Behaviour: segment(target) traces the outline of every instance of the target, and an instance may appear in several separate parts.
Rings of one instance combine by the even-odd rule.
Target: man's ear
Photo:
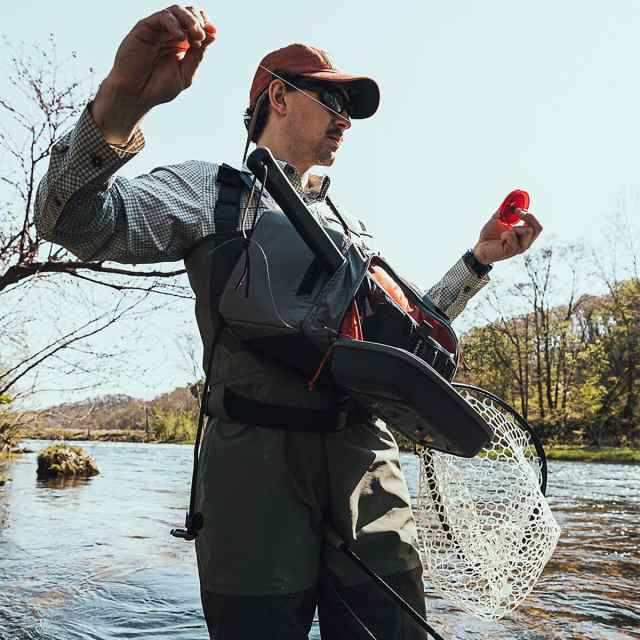
[[[287,106],[285,97],[286,95],[286,89],[283,81],[277,80],[272,81],[268,90],[271,109],[282,116],[286,114],[287,110]]]

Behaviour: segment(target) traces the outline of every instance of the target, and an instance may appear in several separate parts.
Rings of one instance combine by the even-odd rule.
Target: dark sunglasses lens
[[[350,108],[349,101],[343,92],[338,89],[327,88],[326,86],[316,85],[300,81],[296,83],[296,88],[303,90],[310,90],[317,93],[319,101],[327,107],[341,115],[346,114],[350,116]]]
[[[326,90],[321,92],[320,97],[321,101],[327,106],[340,114],[348,111],[347,99],[339,90]]]

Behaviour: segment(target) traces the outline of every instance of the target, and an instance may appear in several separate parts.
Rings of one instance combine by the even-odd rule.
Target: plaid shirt
[[[144,147],[144,135],[138,129],[129,144],[123,148],[106,144],[87,107],[73,129],[54,145],[48,171],[39,184],[35,207],[37,229],[43,238],[62,245],[83,260],[113,261],[134,264],[181,260],[198,239],[216,232],[213,217],[219,189],[216,180],[218,165],[202,161],[191,161],[154,169],[151,173],[134,178],[114,177],[116,171]],[[426,293],[452,320],[463,310],[469,299],[489,281],[489,277],[478,278],[461,259]],[[320,218],[335,219],[325,199],[330,179],[316,180],[313,187],[303,188],[300,176],[292,166],[282,162],[284,170],[311,210]],[[244,193],[240,207],[248,212],[239,225],[249,228],[255,214],[260,215],[264,207],[247,206],[248,193]]]

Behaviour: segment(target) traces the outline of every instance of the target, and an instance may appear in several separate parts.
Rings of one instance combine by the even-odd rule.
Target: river
[[[0,489],[0,640],[102,640],[141,639],[204,640],[208,638],[200,609],[193,544],[170,538],[169,528],[182,525],[190,476],[191,446],[126,443],[79,442],[96,460],[102,474],[90,479],[62,485],[36,481],[36,455],[47,442],[26,442],[36,452],[0,465],[0,472],[14,478]],[[563,531],[558,547],[535,589],[516,612],[497,623],[484,622],[452,609],[443,599],[428,597],[429,622],[448,640],[478,639],[640,639],[640,466],[550,462],[548,500]],[[418,459],[407,454],[402,461],[411,489],[415,491]],[[316,622],[309,638],[320,639]]]

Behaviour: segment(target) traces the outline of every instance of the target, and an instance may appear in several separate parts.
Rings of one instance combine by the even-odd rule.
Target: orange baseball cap
[[[380,97],[379,87],[375,81],[368,77],[346,74],[336,68],[325,51],[305,44],[292,44],[268,54],[262,59],[255,74],[250,91],[250,100],[249,107],[253,108],[261,94],[266,90],[271,82],[275,77],[271,72],[278,74],[285,73],[323,82],[345,84],[350,97],[351,107],[351,117],[355,119],[367,118],[373,115],[378,108]]]

